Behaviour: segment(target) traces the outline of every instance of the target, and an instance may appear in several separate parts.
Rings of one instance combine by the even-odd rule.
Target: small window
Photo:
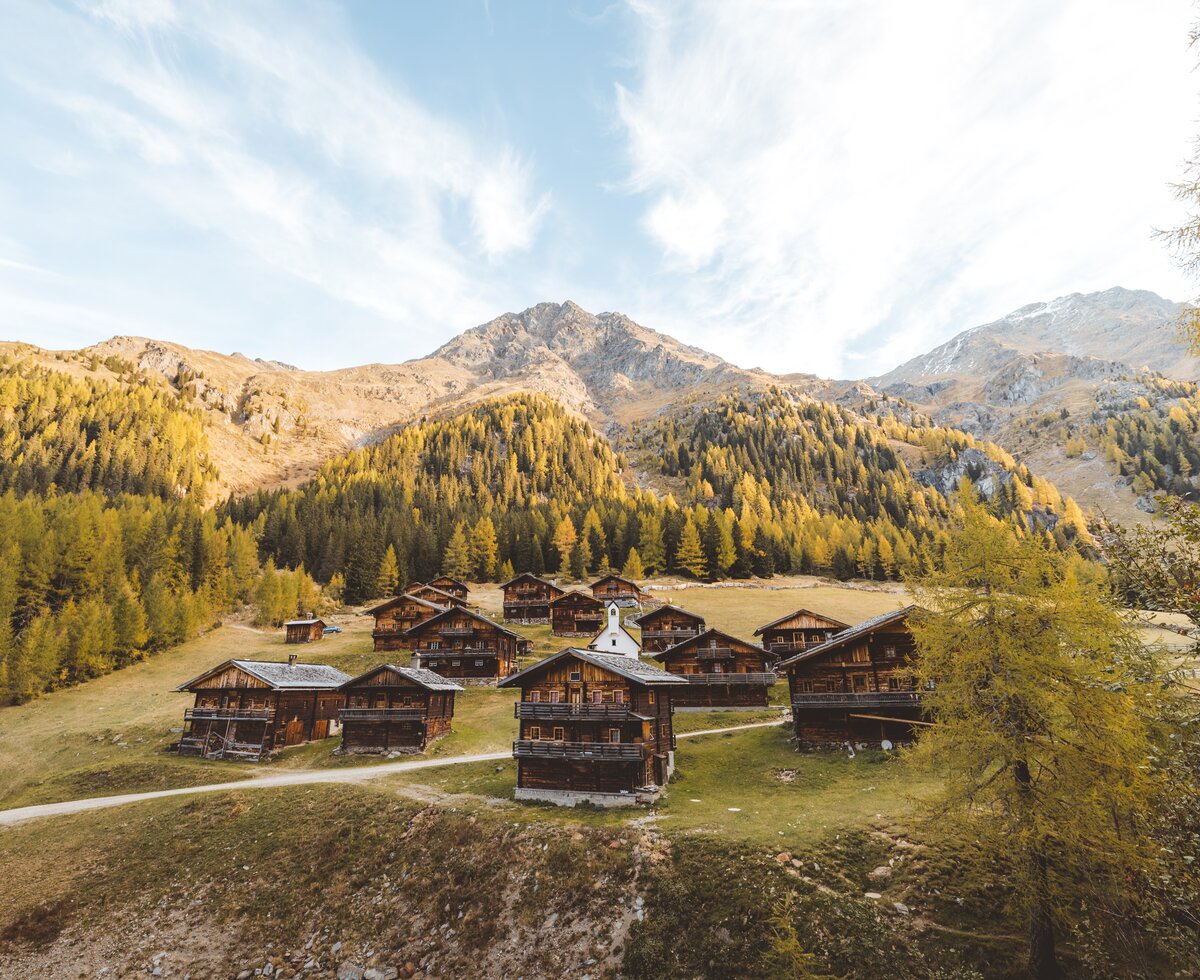
[[[412,699],[411,695],[405,695],[402,702],[403,706],[407,707],[412,705]]]
[[[571,681],[581,681],[581,672],[577,670],[571,671],[570,676]]]
[[[549,697],[550,703],[557,703],[561,702],[561,692],[556,690],[550,692]]]
[[[611,728],[609,731],[609,743],[620,743],[621,737],[620,729],[616,728]]]
[[[538,690],[534,690],[530,692],[529,701],[536,703],[541,701],[541,692]]]
[[[617,645],[617,640],[614,636],[611,641],[611,646],[616,647]]]
[[[607,695],[602,691],[598,690],[591,693],[591,697],[592,703],[598,704],[602,703],[607,699]]]
[[[723,665],[719,663],[714,663],[712,666],[712,673],[719,673],[723,672]]]
[[[652,705],[655,703],[655,692],[652,690],[648,692],[648,703]]]
[[[803,680],[800,684],[801,691],[811,693],[813,690],[813,682],[810,680]]]
[[[662,738],[666,738],[669,737],[669,724],[663,723],[660,727],[660,733]]]
[[[530,740],[541,740],[541,730],[540,726],[531,726],[529,729],[529,734],[528,736]]]
[[[564,729],[560,727],[555,727],[553,730],[553,741],[564,741]]]
[[[474,661],[474,665],[477,667],[481,667],[484,665],[484,661],[480,659],[478,659]]]
[[[437,668],[439,665],[439,661],[434,660],[429,662],[430,668]]]
[[[617,690],[612,693],[612,698],[615,704],[624,704],[624,690]]]
[[[452,666],[461,666],[461,661],[456,659],[452,661]]]
[[[888,645],[883,648],[884,657],[888,659],[895,659],[897,655],[897,648],[893,645]]]

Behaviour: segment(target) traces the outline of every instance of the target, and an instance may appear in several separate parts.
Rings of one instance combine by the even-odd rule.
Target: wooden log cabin
[[[593,596],[603,602],[615,601],[620,606],[625,607],[642,605],[651,599],[636,583],[615,574],[609,574],[592,583],[589,587]]]
[[[442,591],[461,599],[465,602],[469,602],[469,589],[468,585],[448,575],[442,575],[431,580],[427,584]]]
[[[628,805],[657,799],[674,769],[673,694],[686,683],[653,664],[625,657],[570,647],[502,681],[499,686],[521,688],[521,700],[514,706],[519,725],[512,752],[517,761],[516,799],[549,801],[569,807],[586,801],[599,806]]]
[[[456,693],[463,691],[461,686],[430,670],[384,663],[348,681],[341,688],[346,700],[340,711],[342,730],[341,752],[349,754],[404,752],[421,752],[433,741],[451,731]]]
[[[506,677],[514,671],[523,638],[514,632],[473,611],[463,608],[451,608],[413,627],[407,634],[413,654],[413,665],[431,670],[445,677],[458,679],[471,683],[484,683]]]
[[[762,644],[765,649],[786,658],[832,638],[838,633],[848,628],[848,624],[802,608],[756,629],[754,636],[762,636]]]
[[[413,583],[405,591],[407,593],[445,607],[455,606],[465,608],[468,604],[467,600],[437,587],[431,584]]]
[[[525,571],[501,586],[503,593],[503,618],[505,622],[515,622],[525,624],[542,624],[551,622],[551,602],[564,594],[564,590],[550,582]]]
[[[319,619],[297,619],[285,623],[285,643],[307,643],[321,640],[324,636],[325,623]]]
[[[551,634],[557,636],[592,636],[600,630],[605,621],[605,605],[588,593],[578,590],[570,590],[552,599],[550,603],[550,614]]]
[[[667,671],[684,679],[688,685],[675,693],[674,702],[677,710],[702,710],[718,708],[745,709],[766,707],[769,702],[769,690],[776,682],[774,667],[777,658],[761,647],[714,629],[709,629],[652,656],[661,662]]]
[[[198,755],[207,758],[232,758],[256,760],[277,749],[337,734],[343,697],[340,688],[350,677],[329,665],[299,663],[293,654],[286,663],[230,660],[179,686],[176,690],[195,694],[194,707],[185,710],[183,732],[177,747],[180,754]]]
[[[668,604],[642,614],[633,621],[641,629],[641,645],[643,653],[650,654],[661,652],[679,643],[703,633],[706,627],[705,618]]]
[[[375,652],[381,652],[411,649],[411,641],[407,635],[413,627],[445,611],[448,607],[406,593],[383,602],[366,612],[375,616],[375,623],[372,634]]]
[[[779,669],[787,675],[797,742],[801,747],[864,746],[910,742],[922,721],[920,692],[915,687],[908,669],[916,646],[906,623],[917,607],[911,606],[873,618],[843,631],[831,639],[780,662]]]

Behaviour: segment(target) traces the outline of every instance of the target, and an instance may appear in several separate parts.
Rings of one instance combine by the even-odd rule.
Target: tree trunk
[[[1034,843],[1030,855],[1032,896],[1030,902],[1030,913],[1027,973],[1031,980],[1057,980],[1061,975],[1057,961],[1054,925],[1050,910],[1046,858],[1038,843]],[[1016,763],[1014,776],[1020,790],[1027,794],[1031,787],[1031,774],[1024,760]]]

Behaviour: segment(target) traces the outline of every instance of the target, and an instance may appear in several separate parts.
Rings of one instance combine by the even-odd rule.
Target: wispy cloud
[[[477,136],[429,111],[369,59],[350,38],[337,10],[314,4],[137,3],[109,0],[73,12],[33,11],[21,20],[31,33],[52,28],[60,41],[17,52],[21,38],[9,38],[9,75],[28,95],[73,119],[94,157],[107,160],[136,197],[129,205],[225,240],[264,266],[280,270],[333,297],[402,327],[440,334],[494,314],[504,294],[496,264],[534,244],[550,197],[537,187],[533,163],[509,145]]]
[[[1186,0],[1149,5],[1103,2],[964,4],[950,0],[904,4],[823,0],[731,4],[715,0],[685,7],[655,0],[630,0],[640,40],[635,82],[617,89],[617,109],[628,141],[628,188],[646,199],[642,230],[659,248],[668,287],[642,294],[644,313],[739,361],[773,359],[767,364],[836,375],[881,371],[961,328],[1029,301],[1063,292],[1122,284],[1178,289],[1179,280],[1150,236],[1151,225],[1172,213],[1166,185],[1185,150],[1194,99],[1186,35],[1191,9]]]

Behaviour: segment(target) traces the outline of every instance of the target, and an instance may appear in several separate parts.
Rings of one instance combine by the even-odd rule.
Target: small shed
[[[319,641],[324,637],[325,622],[319,619],[297,619],[285,623],[286,634],[285,643],[305,643]]]

